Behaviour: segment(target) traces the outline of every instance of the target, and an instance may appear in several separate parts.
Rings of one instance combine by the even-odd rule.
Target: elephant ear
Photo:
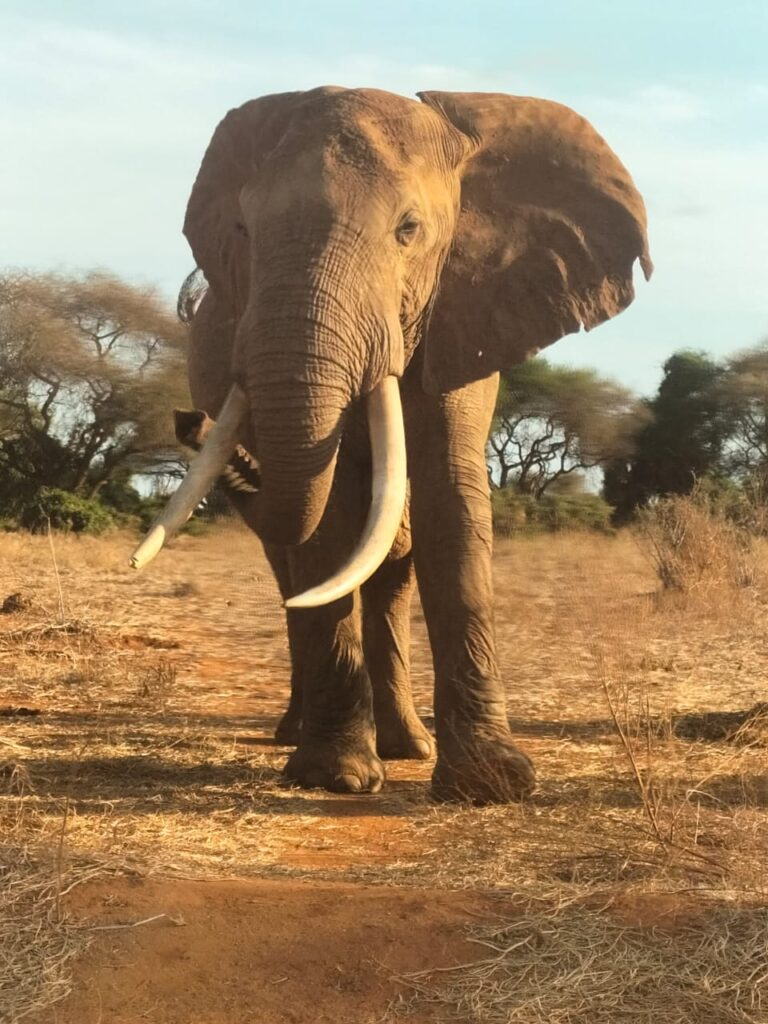
[[[209,284],[220,297],[229,296],[232,290],[247,289],[247,238],[237,229],[241,218],[239,199],[240,190],[248,179],[284,136],[293,113],[307,93],[293,92],[265,96],[248,102],[228,112],[216,128],[205,154],[188,203],[184,225],[184,233],[189,242],[198,265],[202,269]]]
[[[567,107],[545,100],[499,94],[423,92],[418,97],[473,141],[474,151],[463,167],[460,211],[453,247],[441,277],[425,344],[425,387],[432,392],[450,390],[520,362],[569,333],[592,328],[622,311],[633,301],[633,264],[638,258],[647,280],[653,270],[648,251],[644,203],[626,168],[589,123]]]

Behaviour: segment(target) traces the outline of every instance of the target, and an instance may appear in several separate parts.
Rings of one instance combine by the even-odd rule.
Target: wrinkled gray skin
[[[190,379],[194,403],[215,417],[233,381],[245,389],[251,414],[239,441],[259,460],[260,492],[232,495],[239,512],[261,537],[286,597],[325,581],[349,555],[361,533],[370,493],[370,460],[363,399],[388,373],[400,376],[411,492],[412,554],[403,543],[359,592],[325,607],[288,613],[296,699],[281,730],[302,722],[297,746],[284,771],[300,785],[343,791],[376,791],[385,779],[380,754],[397,749],[420,757],[428,740],[413,710],[408,686],[407,615],[415,568],[434,657],[437,754],[432,786],[437,797],[485,802],[520,798],[535,784],[531,761],[512,743],[495,649],[491,571],[492,529],[484,449],[497,391],[497,372],[580,327],[592,328],[630,303],[635,259],[650,273],[643,204],[626,169],[586,121],[557,103],[491,94],[421,93],[422,103],[375,90],[321,89],[254,100],[229,113],[214,134],[190,198],[184,231],[210,286],[191,328]]]

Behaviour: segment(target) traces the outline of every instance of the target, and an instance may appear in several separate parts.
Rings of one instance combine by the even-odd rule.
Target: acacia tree
[[[720,380],[717,395],[721,408],[721,417],[726,425],[727,432],[722,459],[724,472],[738,480],[760,478],[765,481],[768,476],[768,342],[738,355],[728,361]]]
[[[635,451],[631,457],[616,459],[605,473],[604,494],[608,502],[615,507],[617,518],[626,519],[640,506],[657,496],[688,493],[699,478],[721,474],[723,467],[723,455],[730,429],[730,414],[724,409],[723,394],[725,367],[703,352],[681,349],[664,362],[662,381],[655,396],[645,402],[650,418],[637,435]]]
[[[527,361],[502,375],[492,431],[488,443],[489,473],[492,481],[500,488],[513,484],[521,492],[540,498],[552,484],[575,472],[588,470],[631,452],[636,434],[648,415],[643,406],[627,389],[591,370],[556,366],[540,358]]]
[[[20,496],[49,485],[92,498],[110,481],[179,460],[173,437],[171,407],[187,403],[183,366],[186,330],[152,289],[132,286],[107,273],[95,272],[79,277],[14,272],[0,275],[0,484],[5,492],[10,488]]]

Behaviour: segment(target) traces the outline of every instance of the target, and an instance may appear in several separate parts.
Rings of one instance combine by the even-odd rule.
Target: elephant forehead
[[[410,168],[419,168],[427,163],[429,146],[440,126],[440,122],[433,113],[417,101],[380,90],[366,89],[354,89],[343,91],[323,92],[317,95],[308,94],[306,102],[299,105],[280,149],[283,157],[293,150],[308,156],[314,151],[326,167],[346,167],[373,173],[391,172],[397,176]]]

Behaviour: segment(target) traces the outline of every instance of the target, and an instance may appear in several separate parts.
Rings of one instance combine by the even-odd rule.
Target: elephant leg
[[[292,652],[295,674],[303,689],[302,724],[298,745],[285,766],[285,776],[307,788],[321,787],[338,792],[378,791],[385,778],[384,767],[377,754],[371,685],[363,656],[361,601],[359,592],[328,605],[292,612],[302,640]],[[325,580],[348,557],[361,529],[364,512],[359,476],[340,454],[333,490],[318,531],[307,543],[288,551],[292,592],[298,593]]]
[[[435,677],[435,711],[438,752],[432,787],[437,798],[465,800],[481,803],[510,801],[530,792],[536,779],[530,759],[513,745],[507,719],[504,692],[496,659],[492,578],[492,528],[490,500],[484,452],[498,385],[497,375],[440,396],[425,395],[416,381],[410,381],[405,413],[411,480],[411,516],[416,572],[432,649]]]
[[[364,645],[366,663],[373,688],[373,704],[379,757],[387,759],[428,759],[434,753],[432,737],[420,721],[414,706],[410,682],[410,609],[415,583],[412,555],[408,553],[401,557],[387,559],[362,588]]]
[[[298,746],[303,714],[303,700],[304,684],[298,670],[300,659],[297,653],[303,641],[300,623],[295,612],[290,611],[286,612],[286,621],[288,644],[291,662],[290,693],[288,705],[275,730],[275,739],[278,744],[286,746]]]
[[[297,653],[302,642],[301,625],[296,613],[289,610],[286,614],[286,625],[289,651],[291,663],[290,696],[288,705],[275,730],[275,739],[278,744],[288,746],[297,746],[299,739],[302,716],[303,684],[297,669]],[[276,580],[282,599],[284,600],[291,594],[291,581],[289,560],[286,548],[275,545],[264,544],[264,550]]]

